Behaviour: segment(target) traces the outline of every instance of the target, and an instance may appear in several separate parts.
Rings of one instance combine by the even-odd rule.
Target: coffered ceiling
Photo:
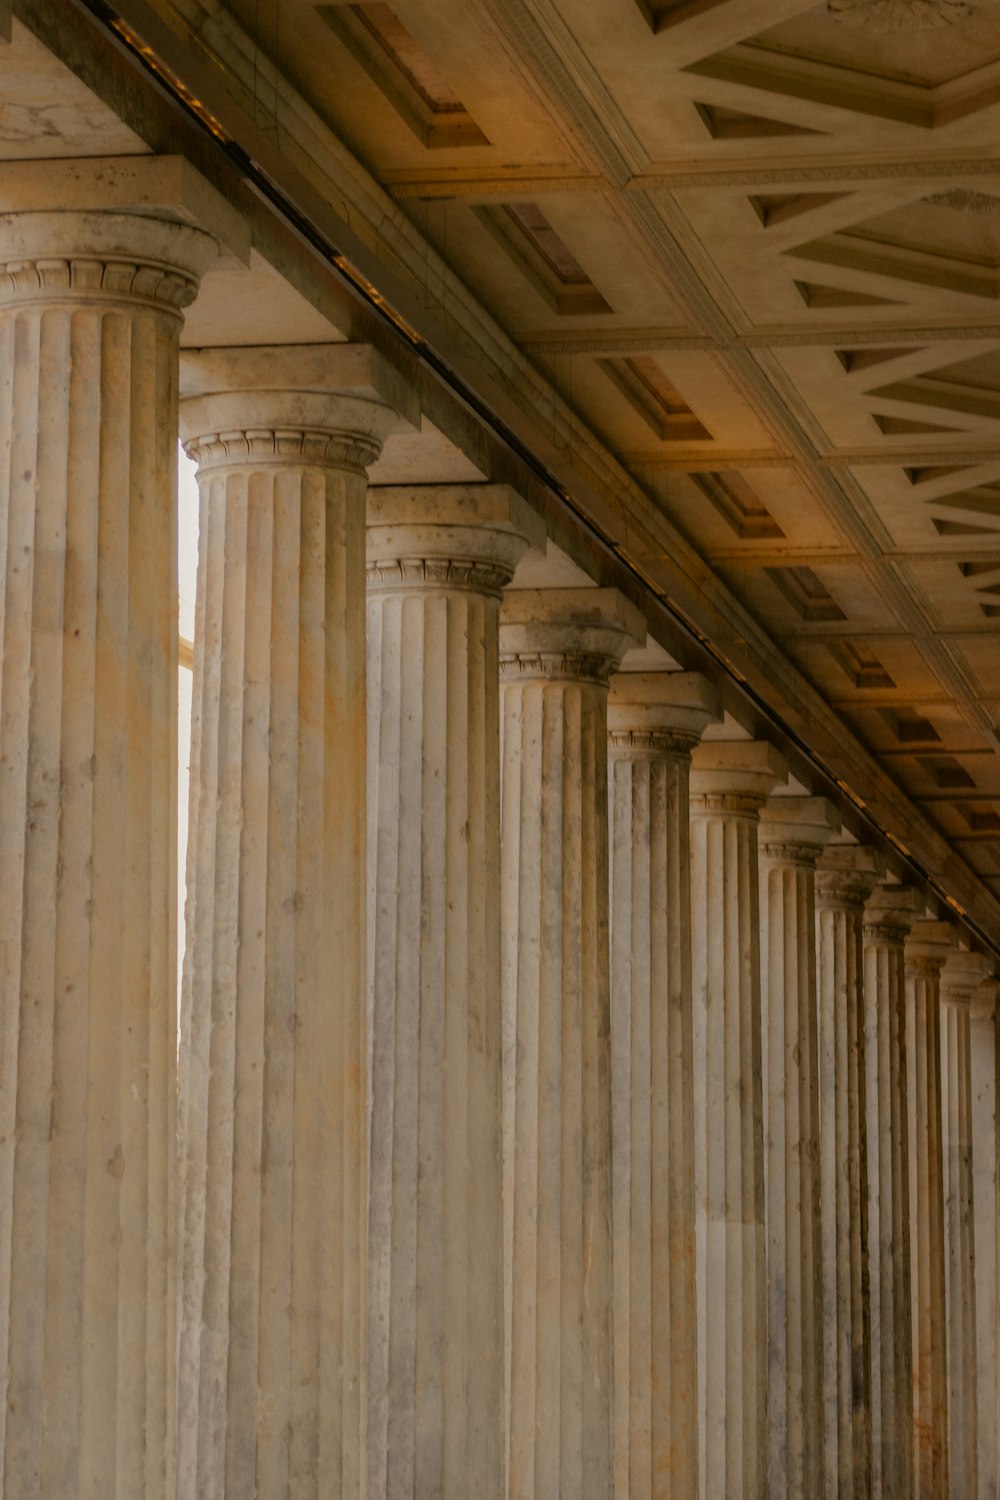
[[[560,0],[422,0],[320,5],[231,0],[238,19],[395,199],[418,230],[794,664],[986,882],[1000,892],[1000,238],[1000,9],[948,0]]]
[[[838,721],[850,731],[834,769],[860,802],[884,796],[872,780],[881,769],[998,897],[1000,879],[1000,0],[521,0],[333,0],[152,0],[193,60],[208,57],[259,132],[312,181],[460,352],[485,369],[506,408],[531,424],[568,493],[582,474],[623,558],[674,601],[805,737]],[[875,758],[852,761],[850,734]]]

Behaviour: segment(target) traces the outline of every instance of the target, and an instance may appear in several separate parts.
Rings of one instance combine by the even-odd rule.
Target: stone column
[[[207,351],[185,359],[182,427],[187,450],[198,462],[201,520],[193,695],[192,791],[188,856],[188,935],[182,1008],[181,1091],[181,1303],[178,1494],[239,1500],[252,1495],[302,1500],[365,1494],[363,1445],[366,1179],[365,952],[365,469],[406,404],[393,375],[370,350],[348,346]]]
[[[744,1500],[763,1500],[767,1493],[767,1362],[761,1044],[761,997],[758,829],[760,809],[776,784],[787,776],[787,765],[773,746],[763,742],[711,742],[695,749],[691,776],[696,1232],[698,1291],[699,1432],[700,1494],[707,1500],[739,1495]]]
[[[947,1337],[949,1487],[951,1500],[975,1500],[978,1495],[977,1460],[977,1321],[974,1229],[973,1140],[970,1009],[977,987],[986,976],[987,964],[982,955],[964,952],[951,955],[941,974],[941,1044],[943,1179]]]
[[[908,1145],[911,1239],[911,1305],[913,1365],[914,1500],[948,1500],[948,1401],[943,1194],[940,973],[954,943],[954,932],[949,923],[923,920],[915,924],[906,943],[906,1047],[908,1118]]]
[[[217,253],[213,239],[187,225],[121,211],[27,212],[0,216],[0,847],[0,1492],[18,1500],[101,1496],[103,1500],[162,1499],[172,1482],[174,1149],[176,1013],[176,477],[177,365],[182,312]],[[83,168],[72,200],[103,200],[99,180]],[[50,189],[49,163],[31,163],[35,193]]]
[[[970,1012],[974,1202],[974,1233],[976,1261],[977,1389],[977,1460],[980,1500],[996,1500],[998,1477],[998,1378],[998,1246],[1000,1225],[997,1186],[997,1087],[996,1004],[1000,980],[990,976],[977,986]]]
[[[815,869],[823,846],[840,825],[832,805],[820,798],[777,796],[763,808],[760,825],[763,1115],[765,1148],[765,1212],[767,1232],[768,1404],[768,1500],[812,1498],[823,1488],[823,1302],[820,1221],[819,1097],[817,1016]]]
[[[826,849],[817,869],[818,1023],[820,1131],[820,1207],[823,1307],[824,1492],[828,1500],[858,1500],[871,1494],[871,1361],[867,1227],[867,1164],[863,912],[881,871],[881,860],[873,849],[840,846]]]
[[[867,1147],[869,1285],[871,1344],[872,1438],[872,1495],[889,1500],[912,1500],[913,1415],[910,1274],[910,1229],[905,1021],[904,940],[922,904],[915,889],[886,885],[876,890],[867,904],[864,919],[865,1054]]]
[[[498,630],[501,591],[529,542],[544,551],[545,523],[527,504],[501,485],[375,489],[368,503],[369,955],[373,1007],[369,1273],[369,1500],[502,1499],[504,1478],[504,1398],[499,857],[500,762]]]
[[[606,1500],[612,1487],[611,1168],[608,930],[607,688],[609,676],[627,647],[645,639],[645,621],[622,596],[611,590],[513,591],[504,599],[501,628],[503,747],[502,872],[502,976],[504,1049],[505,1239],[509,1349],[509,1494],[512,1500]]]
[[[694,1225],[694,1162],[689,775],[691,752],[707,724],[721,713],[718,694],[704,678],[691,674],[622,673],[612,682],[609,711],[611,854],[611,982],[614,1244],[615,1402],[615,1490],[623,1500],[691,1500],[698,1492],[697,1341]]]

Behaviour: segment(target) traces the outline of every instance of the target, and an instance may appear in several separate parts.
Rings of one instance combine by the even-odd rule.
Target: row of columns
[[[721,705],[701,678],[619,671],[646,624],[624,597],[608,589],[509,590],[519,557],[545,542],[538,516],[505,486],[366,490],[366,469],[388,434],[415,417],[412,398],[374,353],[347,345],[186,355],[178,406],[179,316],[215,251],[204,233],[154,216],[63,214],[5,220],[0,285],[0,429],[3,471],[0,721],[3,1025],[0,1044],[0,1485],[17,1498],[368,1496],[386,1500],[793,1496],[973,1496],[984,1441],[975,1290],[976,1164],[986,1107],[974,1098],[970,1040],[985,969],[950,959],[952,928],[925,920],[868,851],[835,844],[836,815],[821,799],[775,794],[788,768],[770,744],[699,740]],[[176,653],[174,439],[178,421],[198,467],[201,510],[185,956],[177,1121],[174,1088],[173,889]]]

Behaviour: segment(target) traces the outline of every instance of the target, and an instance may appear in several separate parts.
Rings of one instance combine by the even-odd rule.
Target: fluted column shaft
[[[872,1412],[872,1494],[890,1500],[912,1500],[912,1352],[910,1278],[910,1213],[909,1200],[904,941],[916,914],[916,892],[888,887],[875,892],[866,907],[864,920],[865,1056],[868,1189],[868,1229]]]
[[[761,813],[761,866],[762,1013],[768,1301],[768,1493],[772,1500],[786,1496],[801,1500],[821,1492],[823,1482],[823,1336],[820,1219],[819,1098],[817,1027],[815,870],[818,857],[832,831],[830,806],[818,798],[775,797]]]
[[[867,1223],[867,1145],[862,912],[877,880],[879,867],[870,850],[828,848],[820,863],[817,878],[818,1020],[820,1104],[820,1204],[823,1304],[824,1492],[828,1500],[864,1500],[871,1494],[871,1389]]]
[[[1000,980],[993,976],[981,980],[973,997],[970,1015],[976,1298],[977,1390],[977,1465],[979,1500],[995,1500],[998,1480],[998,1361],[998,1252],[1000,1246],[997,1171],[997,1086],[1000,1063],[996,1041],[996,999],[1000,989]]]
[[[914,1458],[913,1491],[916,1500],[948,1500],[948,1402],[943,1185],[940,972],[951,945],[947,923],[917,922],[906,945],[906,1040],[911,1240],[911,1308],[913,1351],[913,1412]]]
[[[606,1500],[612,1486],[611,1173],[608,929],[607,682],[625,647],[644,637],[644,624],[620,596],[600,589],[510,593],[504,603],[501,643],[503,687],[502,954],[504,1029],[505,1234],[509,1335],[509,1495],[515,1500]]]
[[[504,1484],[504,1404],[499,857],[500,752],[498,635],[500,595],[530,537],[544,547],[543,522],[510,491],[494,486],[372,491],[368,511],[369,916],[372,1005],[369,1364],[369,1494],[371,1500],[502,1499]]]
[[[176,445],[178,344],[183,312],[216,250],[207,236],[189,227],[125,213],[12,214],[0,221],[0,696],[0,1238],[0,1492],[18,1500],[163,1498],[171,1482],[174,1355],[173,1190],[176,1021]]]
[[[365,467],[396,420],[387,405],[328,390],[296,388],[309,377],[306,352],[287,349],[192,357],[185,365],[186,385],[199,393],[181,405],[186,448],[197,459],[201,515],[194,677],[188,907],[180,1063],[182,1228],[178,1491],[187,1500],[242,1500],[249,1495],[304,1500],[364,1494],[365,1126]],[[213,391],[220,369],[236,388]]]
[[[718,703],[705,681],[687,674],[621,673],[612,684],[609,714],[611,857],[611,998],[613,1137],[615,1384],[615,1491],[624,1500],[690,1500],[698,1489],[697,1340],[694,1223],[694,1160],[689,777],[691,752]]]
[[[767,1361],[761,1048],[758,823],[762,805],[786,767],[769,744],[710,744],[695,750],[691,780],[696,1224],[698,1317],[700,1493],[705,1500],[762,1499],[767,1493]]]
[[[977,1429],[977,1323],[974,1224],[972,1085],[970,1010],[974,994],[987,965],[978,954],[955,954],[942,971],[941,991],[942,1136],[947,1335],[949,1484],[951,1500],[978,1500]]]

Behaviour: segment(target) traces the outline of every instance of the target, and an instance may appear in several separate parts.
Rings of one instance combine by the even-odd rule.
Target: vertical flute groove
[[[888,887],[868,902],[863,930],[865,977],[865,1074],[867,1127],[869,1280],[872,1390],[872,1459],[873,1493],[894,1500],[910,1500],[913,1456],[910,1210],[908,1155],[908,1110],[905,1015],[904,940],[914,915]],[[904,891],[901,895],[913,899],[915,893]]]
[[[831,809],[821,799],[777,797],[767,804],[761,819],[762,1026],[764,1061],[765,1198],[767,1227],[768,1333],[768,1493],[774,1500],[786,1496],[801,1500],[820,1492],[823,1485],[823,1342],[820,1213],[819,1105],[817,1015],[815,864],[830,834]]]
[[[616,1462],[618,1491],[636,1500],[694,1494],[697,1487],[697,1442],[690,931],[690,847],[687,755],[644,755],[611,749],[612,866],[611,901],[615,1231],[617,1446]]]
[[[830,849],[821,861],[817,881],[818,1019],[820,1102],[820,1187],[823,1300],[824,1477],[826,1500],[861,1500],[871,1494],[871,1348],[869,1314],[867,1128],[865,1086],[863,906],[877,879],[878,865],[869,850]]]
[[[390,419],[378,404],[254,388],[190,399],[181,408],[190,451],[197,458],[202,520],[198,585],[192,759],[197,774],[188,847],[189,923],[182,1008],[181,1088],[181,1326],[179,1346],[178,1489],[202,1500],[240,1500],[251,1493],[312,1500],[331,1494],[358,1494],[365,1483],[363,1335],[365,1303],[365,976],[364,469]],[[253,353],[236,364],[252,388]]]
[[[503,913],[504,1102],[507,1155],[506,1281],[509,1288],[509,1500],[606,1500],[612,1485],[613,1392],[612,1388],[611,1109],[608,926],[607,680],[632,635],[632,609],[609,590],[508,594],[501,629],[504,774],[502,839]]]
[[[767,1494],[767,1367],[761,1011],[760,896],[758,865],[759,810],[785,768],[768,745],[702,745],[694,752],[691,788],[694,1101],[698,1326],[700,1494],[707,1500],[733,1495],[760,1500]]]
[[[500,593],[525,547],[534,517],[517,497],[500,487],[439,487],[373,493],[368,513],[369,791],[369,850],[372,1020],[369,1367],[369,1496],[383,1499],[504,1500],[504,1401],[499,854],[500,747],[498,634]]]
[[[4,873],[0,952],[0,1490],[21,1500],[164,1497],[173,1486],[173,1287],[175,995],[176,516],[175,457],[179,319],[215,249],[200,231],[149,219],[67,213],[11,215],[4,233],[23,253],[0,273],[0,860]]]
[[[996,997],[1000,982],[994,974],[988,972],[974,989],[970,1011],[970,1057],[971,1061],[974,1218],[973,1236],[975,1248],[977,1448],[978,1492],[982,1500],[992,1500],[996,1493],[998,1470],[998,1340],[998,1258],[997,1105]]]
[[[625,1500],[687,1500],[698,1492],[697,1323],[694,1211],[694,1129],[691,922],[690,753],[719,705],[707,683],[696,675],[626,673],[612,682],[609,711],[609,782],[611,842],[611,974],[615,1389],[615,1494]]]
[[[918,923],[906,946],[906,1050],[909,1139],[909,1176],[911,1226],[911,1291],[913,1355],[914,1494],[917,1500],[947,1500],[949,1493],[947,1349],[943,1184],[940,971],[949,948],[950,931],[945,923]]]
[[[971,1050],[971,1009],[973,994],[985,968],[982,958],[972,953],[956,955],[943,971],[941,989],[942,1124],[944,1228],[946,1245],[945,1278],[947,1341],[949,1483],[951,1500],[974,1500],[978,1496],[977,1367],[977,1309],[974,1228],[972,1063]]]

